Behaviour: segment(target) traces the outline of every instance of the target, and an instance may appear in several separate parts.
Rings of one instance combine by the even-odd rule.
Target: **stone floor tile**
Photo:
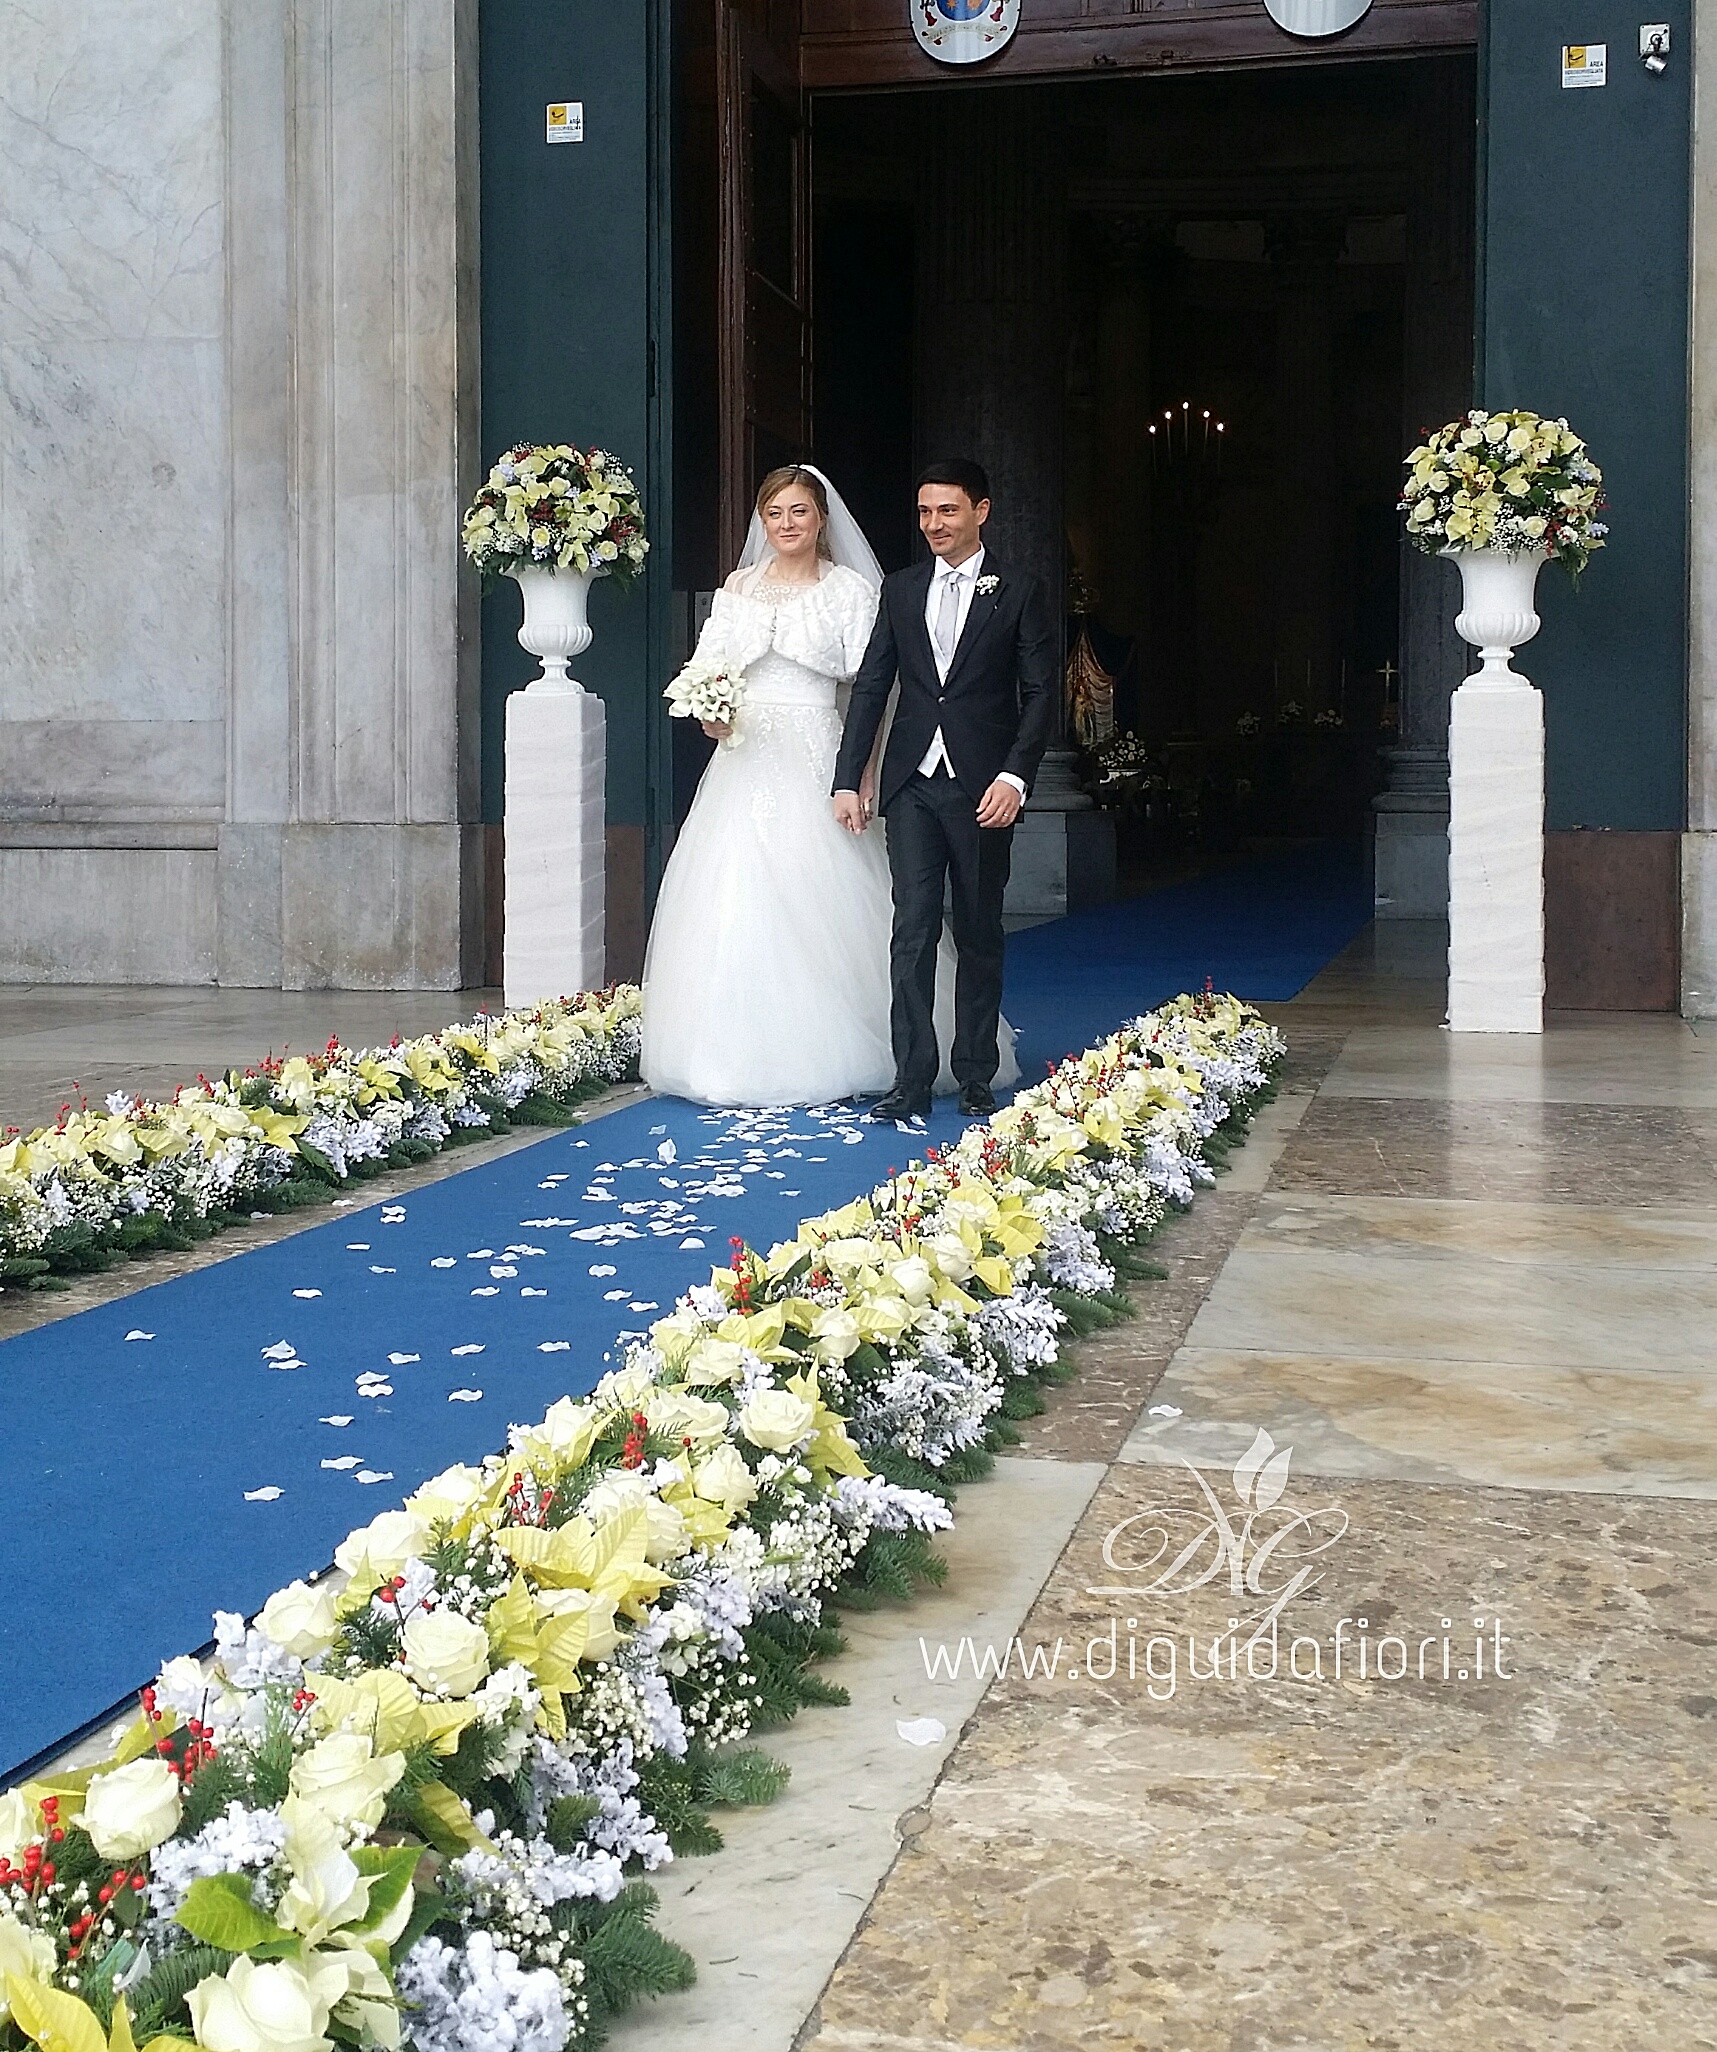
[[[1717,1906],[1709,1886],[1717,1834],[1710,1780],[1717,1595],[1702,1568],[1717,1541],[1717,1507],[1371,1484],[1291,1486],[1284,1502],[1347,1524],[1282,1615],[1305,1679],[1271,1678],[1188,1679],[1187,1633],[1208,1676],[1210,1642],[1265,1606],[1217,1581],[1189,1594],[1090,1595],[1117,1579],[1102,1553],[1107,1534],[1158,1503],[1177,1543],[1209,1515],[1190,1476],[1120,1469],[1104,1484],[1020,1638],[1028,1649],[1064,1644],[1057,1678],[994,1684],[800,2042],[817,2048],[1135,2047],[1152,2052],[1463,2052],[1502,2045],[1594,2052],[1650,2043],[1698,2052],[1717,2046]],[[1084,1671],[1091,1640],[1105,1669],[1111,1618],[1117,1623],[1118,1674],[1093,1682]],[[1148,1519],[1123,1529],[1114,1557],[1145,1557]],[[1377,1679],[1379,1642],[1389,1673],[1406,1654],[1406,1679]],[[1345,1643],[1340,1681],[1331,1648],[1339,1626]]]
[[[1287,1146],[1274,1178],[1276,1189],[1337,1194],[1516,1200],[1599,1205],[1717,1205],[1717,1162],[1689,1113],[1670,1107],[1534,1103],[1453,1103],[1431,1100],[1333,1098],[1321,1093]]]

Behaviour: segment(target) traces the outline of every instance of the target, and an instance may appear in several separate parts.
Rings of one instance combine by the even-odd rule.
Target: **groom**
[[[891,956],[893,1088],[870,1109],[874,1119],[897,1120],[927,1115],[940,1061],[933,1018],[936,958],[948,882],[958,963],[952,1065],[962,1114],[973,1118],[993,1111],[1003,960],[1002,905],[1010,864],[1012,830],[1054,727],[1057,677],[1056,639],[1045,596],[1035,577],[1006,568],[981,542],[991,500],[986,472],[975,462],[956,458],[931,465],[918,480],[918,520],[934,560],[885,577],[876,625],[853,685],[835,772],[833,804],[836,821],[854,833],[865,831],[870,811],[858,794],[897,675],[901,692],[879,778],[879,806],[886,818],[894,910]]]

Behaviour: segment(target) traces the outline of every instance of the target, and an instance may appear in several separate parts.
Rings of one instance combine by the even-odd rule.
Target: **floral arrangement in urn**
[[[1400,502],[1409,542],[1427,554],[1483,549],[1553,558],[1577,577],[1593,553],[1604,545],[1602,474],[1564,418],[1546,419],[1530,411],[1473,411],[1431,435],[1406,458],[1407,476]]]
[[[598,448],[520,444],[508,450],[494,465],[466,515],[461,533],[466,554],[487,579],[529,568],[609,574],[624,586],[641,569],[649,549],[640,499],[632,475],[615,457]]]

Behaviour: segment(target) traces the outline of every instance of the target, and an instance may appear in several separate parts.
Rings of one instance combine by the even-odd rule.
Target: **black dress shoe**
[[[972,1082],[964,1085],[959,1093],[959,1110],[962,1116],[969,1117],[988,1116],[996,1111],[997,1101],[991,1088],[985,1084]]]
[[[870,1105],[868,1116],[874,1121],[899,1123],[915,1119],[926,1119],[930,1108],[928,1098],[915,1098],[907,1092],[896,1087]]]

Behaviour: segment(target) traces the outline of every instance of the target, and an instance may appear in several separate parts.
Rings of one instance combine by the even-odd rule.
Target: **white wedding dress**
[[[829,797],[843,719],[836,692],[858,669],[874,621],[877,593],[856,571],[829,564],[814,587],[770,582],[766,563],[740,573],[716,596],[696,656],[744,670],[744,696],[730,741],[719,746],[707,768],[662,880],[644,970],[642,1074],[653,1090],[716,1106],[810,1105],[889,1089],[894,1072],[889,1033],[891,887],[881,823],[856,836],[835,823]],[[945,1055],[939,1089],[953,1089],[945,1058],[951,1034],[955,957],[945,934],[938,963],[938,1029]],[[1011,1031],[1002,1023],[998,1086],[1017,1081]]]

